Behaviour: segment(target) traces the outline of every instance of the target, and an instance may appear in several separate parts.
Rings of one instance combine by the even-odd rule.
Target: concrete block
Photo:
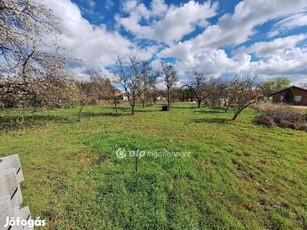
[[[8,169],[4,170],[0,170],[0,196],[10,195],[12,199],[14,197],[18,189],[19,183],[17,179],[15,170],[13,169]]]
[[[31,219],[29,207],[27,206],[21,209],[19,208],[22,203],[22,195],[20,187],[20,183],[24,180],[20,162],[19,157],[17,154],[11,156],[0,158],[0,229],[8,230],[6,229],[14,230],[23,229],[21,230],[33,229],[33,227],[26,226],[22,226],[20,222],[22,220],[29,220],[30,217]],[[18,220],[20,226],[14,225],[15,226],[4,227],[7,223],[8,219],[14,221]]]
[[[13,155],[1,158],[0,159],[0,170],[4,170],[14,168],[16,173],[17,177],[19,183],[23,181],[24,181],[23,173],[21,167],[20,159],[18,154],[15,154]]]
[[[31,216],[30,211],[28,206],[26,206],[22,208],[19,211],[19,217],[23,220],[31,220]],[[18,230],[32,230],[33,228],[34,227],[24,226],[26,227],[20,226],[19,226]]]
[[[0,197],[0,229],[7,229],[3,227],[6,225],[7,221],[7,217],[11,218],[12,217],[14,216],[14,212],[12,207],[11,204],[11,197],[9,196],[4,196]]]

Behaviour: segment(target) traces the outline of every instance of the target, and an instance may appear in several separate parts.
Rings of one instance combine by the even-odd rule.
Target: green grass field
[[[15,115],[15,111],[1,111],[0,126],[5,127],[0,133],[0,157],[16,153],[20,154],[25,180],[21,186],[25,205],[29,205],[33,218],[40,217],[47,220],[47,229],[307,229],[306,195],[307,157],[307,133],[288,129],[270,128],[254,124],[253,120],[257,113],[250,109],[244,111],[237,121],[231,121],[232,111],[226,113],[221,110],[205,108],[197,109],[196,105],[188,103],[175,103],[171,112],[159,112],[161,105],[137,108],[135,116],[131,116],[129,107],[124,105],[120,107],[120,116],[115,116],[112,106],[89,106],[84,108],[84,116],[80,123],[74,121],[78,113],[78,108],[64,109],[35,113],[27,112],[24,128],[17,131],[10,127],[10,121]],[[135,173],[135,157],[120,159],[115,154],[118,147],[129,151],[137,148],[141,151],[164,152],[190,152],[191,156],[177,157],[144,157],[139,160],[139,170]]]

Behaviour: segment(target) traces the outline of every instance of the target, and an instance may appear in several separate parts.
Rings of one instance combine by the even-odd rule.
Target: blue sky
[[[68,51],[68,55],[81,59],[92,68],[106,68],[114,63],[117,57],[135,55],[150,62],[157,69],[161,59],[174,63],[182,81],[188,79],[191,71],[201,71],[207,75],[216,77],[243,74],[257,75],[260,79],[268,79],[281,76],[289,77],[295,83],[307,83],[307,0],[252,0],[186,1],[155,0],[149,1],[133,0],[129,1],[91,0],[45,0],[45,4],[53,9],[54,13],[62,20],[63,33],[59,36],[62,44]]]

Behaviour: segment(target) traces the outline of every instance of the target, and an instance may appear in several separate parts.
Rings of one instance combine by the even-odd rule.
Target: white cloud
[[[142,3],[139,4],[135,1],[128,1],[124,6],[124,11],[130,15],[127,17],[117,17],[118,23],[124,27],[127,30],[131,32],[138,38],[143,38],[153,40],[155,40],[169,44],[179,41],[185,35],[194,31],[197,24],[201,23],[202,26],[206,25],[205,20],[216,15],[217,4],[210,5],[212,4],[206,2],[202,4],[194,1],[190,1],[178,7],[172,5],[168,7],[162,0],[154,0],[151,5],[151,9],[149,9]],[[148,25],[141,25],[141,20],[146,20]]]
[[[80,59],[84,61],[91,66],[97,66],[101,68],[114,63],[118,56],[124,56],[129,54],[132,52],[142,54],[141,56],[148,59],[150,58],[156,47],[149,47],[145,49],[139,49],[128,39],[124,37],[119,33],[115,31],[108,31],[104,25],[98,26],[91,25],[87,20],[82,17],[79,7],[75,4],[68,0],[48,0],[45,4],[53,10],[55,15],[61,19],[61,24],[63,31],[59,36],[62,45],[67,51],[67,55],[73,58]]]
[[[275,75],[286,75],[293,79],[295,75],[300,74],[306,77],[307,69],[307,58],[306,49],[296,47],[297,43],[306,39],[306,35],[297,35],[276,39],[270,42],[258,42],[248,47],[243,47],[233,51],[235,57],[229,57],[222,47],[238,45],[248,41],[249,37],[257,33],[255,27],[277,17],[281,17],[287,14],[300,11],[303,7],[307,5],[307,1],[296,0],[292,1],[280,0],[265,1],[263,0],[255,1],[247,0],[239,3],[235,8],[234,14],[226,14],[221,17],[217,24],[209,26],[204,32],[193,39],[170,45],[158,54],[159,57],[174,57],[178,60],[176,64],[177,69],[182,73],[186,73],[192,70],[202,71],[208,75],[217,76],[225,74],[247,73],[252,74],[257,74],[263,76],[270,74]],[[261,60],[252,62],[250,54],[255,53]]]
[[[273,0],[269,1],[265,0],[245,0],[238,3],[236,7],[233,15],[229,14],[226,14],[221,17],[216,25],[209,26],[203,33],[195,38],[195,43],[200,45],[200,47],[204,46],[208,46],[216,48],[226,45],[238,45],[248,40],[250,36],[254,35],[256,32],[255,27],[262,24],[267,21],[274,18],[282,16],[291,12],[295,12],[299,11],[302,7],[307,6],[306,0],[294,0],[290,1],[286,0]]]
[[[295,48],[286,48],[282,50],[280,48],[275,55],[270,55],[265,58],[258,61],[251,62],[244,66],[245,67],[240,66],[240,71],[247,73],[253,73],[265,79],[280,76],[285,76],[292,80],[295,83],[303,82],[307,82],[307,65],[306,67],[307,59],[307,48],[293,47]]]
[[[201,4],[191,1],[178,8],[174,6],[171,6],[166,13],[165,18],[157,23],[154,29],[157,36],[159,40],[169,43],[173,41],[178,41],[185,35],[190,33],[194,31],[196,24],[208,18],[212,17],[216,14],[215,7],[213,7],[208,3]]]
[[[300,11],[293,14],[288,15],[277,23],[275,25],[271,31],[269,33],[269,37],[273,37],[280,34],[299,27],[307,26],[307,8],[304,8],[306,9]]]
[[[277,55],[281,55],[286,49],[291,49],[295,47],[296,47],[297,43],[302,41],[306,39],[307,35],[301,35],[295,35],[282,38],[278,38],[272,41],[266,42],[257,42],[255,43],[249,47],[241,47],[235,51],[233,53],[237,55],[239,54],[246,53],[255,53],[257,57],[269,58],[273,57]]]
[[[175,66],[181,76],[194,70],[202,71],[208,75],[217,76],[228,74],[244,73],[255,74],[265,78],[272,76],[287,76],[295,81],[299,79],[307,81],[307,51],[303,45],[297,46],[306,39],[307,35],[295,35],[275,39],[271,41],[259,41],[248,46],[236,47],[249,40],[251,36],[258,34],[256,27],[273,19],[276,24],[270,33],[278,34],[282,31],[306,25],[306,10],[307,2],[303,0],[256,0],[245,0],[238,3],[233,14],[228,13],[221,16],[216,24],[209,25],[208,19],[218,13],[217,5],[209,2],[199,3],[195,1],[190,1],[179,6],[168,5],[162,0],[153,0],[148,7],[140,1],[124,1],[122,9],[124,13],[116,16],[117,25],[123,28],[135,35],[136,39],[129,39],[116,30],[110,32],[105,25],[95,26],[82,17],[79,7],[69,0],[49,0],[44,3],[53,9],[55,14],[62,20],[63,33],[60,35],[61,43],[67,50],[67,54],[75,58],[82,59],[93,66],[97,66],[101,68],[114,63],[118,56],[135,55],[143,59],[151,59],[153,54],[157,54],[158,58],[169,57],[175,57],[177,61]],[[195,30],[196,26],[203,28],[203,32],[194,38],[181,42],[182,38]],[[142,39],[147,43],[153,44],[141,49],[137,43],[143,46]],[[231,57],[226,51],[225,47],[234,49]],[[252,54],[256,55],[260,60],[252,60]],[[159,64],[159,58],[153,63],[154,67]],[[88,0],[88,5],[92,4],[92,0]]]
[[[138,1],[136,0],[129,0],[131,1],[126,1],[124,5],[124,10],[126,11],[130,11],[135,8],[136,8],[136,7],[138,3]]]
[[[151,14],[158,16],[163,16],[167,10],[168,8],[169,7],[165,4],[164,0],[153,0],[151,4],[152,11],[153,13]]]
[[[175,66],[181,74],[185,75],[193,70],[204,72],[207,75],[217,77],[226,74],[234,75],[238,73],[256,74],[261,77],[274,76],[286,76],[295,81],[299,79],[303,79],[307,82],[307,48],[296,47],[297,43],[307,38],[306,35],[297,35],[276,39],[270,42],[259,42],[254,44],[249,47],[242,47],[236,51],[234,57],[229,57],[224,49],[217,49],[208,47],[200,49],[195,49],[192,44],[187,42],[178,44],[178,45],[164,49],[159,53],[159,57],[176,57],[178,61]],[[258,61],[253,61],[249,53],[255,53],[258,56],[263,58]],[[296,77],[300,74],[300,78]]]
[[[307,25],[307,12],[305,11],[303,11],[299,13],[291,16],[279,22],[278,25],[279,26],[282,28],[291,28],[291,29],[296,27],[305,26]]]
[[[250,63],[250,69],[257,71],[260,74],[284,75],[298,74],[305,75],[306,75],[307,71],[306,62],[307,64],[307,49],[305,48],[301,48],[297,47],[292,49],[286,50],[282,53],[271,58],[266,60],[261,60],[257,62],[254,62]]]

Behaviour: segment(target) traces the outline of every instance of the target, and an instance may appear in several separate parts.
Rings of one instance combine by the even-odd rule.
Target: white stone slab
[[[13,211],[11,204],[11,200],[10,196],[3,196],[1,197],[0,198],[0,229],[7,229],[3,227],[5,226],[7,221],[7,217],[11,218],[12,217],[14,216]]]
[[[14,154],[6,157],[0,158],[0,170],[3,170],[13,168],[15,169],[15,172],[17,176],[18,182],[20,182],[24,181],[23,173],[22,172],[21,165],[20,161],[19,156],[18,154]]]
[[[17,191],[16,190],[13,197],[11,197],[11,203],[12,207],[17,207],[15,208],[19,209],[19,207],[22,203],[22,194],[20,188],[20,186],[18,186]]]
[[[17,154],[11,156],[0,158],[0,230],[4,229],[5,230],[4,226],[7,222],[7,218],[14,220],[16,220],[19,216],[20,220],[26,220],[31,218],[30,213],[29,207],[27,206],[21,209],[19,208],[22,203],[22,195],[19,183],[24,180],[20,162],[19,157]],[[21,230],[34,229],[31,227],[25,226],[12,226],[9,230],[14,230],[23,229]]]
[[[11,200],[11,205],[13,209],[16,207],[17,207],[22,204],[22,196],[20,187],[18,182],[16,176],[14,169],[10,169],[12,170],[8,170],[0,171],[0,196],[10,196]]]
[[[19,217],[23,220],[31,220],[31,218],[30,211],[28,206],[26,206],[22,208],[19,211]],[[17,229],[20,230],[18,229],[23,230],[32,230],[33,228],[34,227],[24,226],[26,227],[21,226]]]
[[[7,195],[13,196],[14,193],[17,188],[18,188],[19,184],[18,179],[17,181],[16,173],[14,169],[9,169],[5,170],[0,170],[0,196],[4,196]]]

